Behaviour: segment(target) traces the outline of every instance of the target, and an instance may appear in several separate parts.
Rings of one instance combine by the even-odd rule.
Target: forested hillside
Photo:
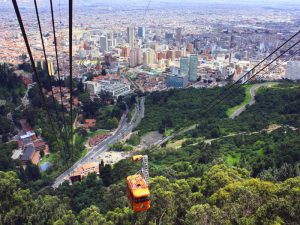
[[[159,98],[169,106],[165,107],[158,99],[152,100],[157,93],[150,96],[146,103],[146,117],[142,124],[147,127],[141,133],[160,128],[161,118],[172,117],[172,128],[198,123],[197,129],[181,135],[162,148],[150,148],[138,153],[149,155],[150,172],[151,210],[143,213],[134,213],[130,208],[126,193],[125,176],[138,172],[139,166],[132,163],[130,159],[122,160],[113,166],[106,165],[101,168],[100,178],[93,174],[81,182],[70,185],[66,183],[55,190],[48,188],[34,193],[22,188],[18,176],[13,172],[0,172],[0,224],[53,224],[57,225],[86,224],[125,225],[168,224],[189,225],[216,224],[299,224],[300,218],[300,156],[299,123],[299,88],[292,84],[284,84],[268,89],[261,89],[256,97],[257,102],[234,120],[226,118],[226,110],[235,105],[236,99],[218,106],[219,112],[206,119],[199,117],[182,117],[179,107],[183,104],[190,104],[184,110],[184,114],[201,115],[198,108],[202,98],[211,99],[220,89],[204,90],[189,89],[162,93]],[[243,99],[243,92],[236,92],[239,99],[238,105]],[[162,107],[160,113],[154,112]],[[196,100],[195,94],[201,96]]]
[[[189,89],[172,90],[163,92],[155,92],[148,95],[145,103],[146,113],[144,118],[138,128],[141,135],[151,131],[160,130],[162,134],[166,129],[173,129],[177,130],[184,127],[197,123],[226,117],[226,113],[227,109],[236,105],[237,103],[242,102],[245,95],[243,87],[234,91],[235,95],[235,98],[231,98],[225,99],[223,103],[216,105],[216,107],[208,113],[206,111],[207,109],[215,99],[219,95],[224,91],[224,88],[204,89],[189,88]]]

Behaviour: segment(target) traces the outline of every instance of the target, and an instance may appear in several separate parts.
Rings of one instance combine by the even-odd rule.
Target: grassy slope
[[[244,101],[240,104],[227,110],[226,115],[227,113],[228,118],[229,117],[238,109],[244,106],[245,106],[250,103],[251,99],[250,89],[254,86],[252,85],[245,85],[245,96]]]

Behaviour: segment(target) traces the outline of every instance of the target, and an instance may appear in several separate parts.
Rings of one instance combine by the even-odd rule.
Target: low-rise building
[[[40,159],[40,154],[37,150],[36,152],[34,145],[27,145],[24,150],[22,154],[21,155],[20,159],[25,166],[29,164],[31,162],[33,164],[37,165]]]
[[[172,88],[183,88],[187,87],[188,83],[188,76],[177,75],[169,74],[166,77],[166,83],[167,87]]]
[[[120,96],[125,96],[130,94],[131,92],[131,90],[130,85],[124,84],[120,82],[112,81],[111,81],[104,80],[100,81],[100,91],[102,91],[110,93],[113,97],[117,98]]]
[[[117,98],[120,96],[125,96],[131,93],[131,90],[130,85],[122,82],[117,78],[118,79],[114,79],[114,77],[109,77],[111,78],[110,80],[104,79],[96,79],[92,81],[88,81],[84,82],[85,89],[92,95],[96,95],[100,93],[101,92],[106,92],[110,93],[113,97]]]
[[[92,163],[87,163],[78,168],[71,174],[70,174],[69,178],[72,183],[79,181],[83,181],[81,180],[86,177],[90,174],[94,173],[98,175],[100,174],[100,166],[99,162],[90,162]]]

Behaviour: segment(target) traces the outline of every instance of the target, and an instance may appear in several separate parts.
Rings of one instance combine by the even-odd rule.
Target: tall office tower
[[[188,57],[181,57],[180,60],[180,74],[183,76],[185,76],[189,74],[189,64],[188,60],[189,61]]]
[[[123,47],[122,50],[122,57],[129,57],[130,49],[127,47]]]
[[[189,71],[189,80],[192,81],[196,81],[198,77],[197,75],[198,59],[198,55],[192,55],[190,56]]]
[[[137,63],[138,65],[142,65],[143,63],[143,53],[141,48],[136,48],[137,54]]]
[[[194,44],[194,49],[199,50],[200,50],[201,46],[201,42],[198,40],[194,40],[193,46]]]
[[[150,65],[156,64],[156,55],[154,50],[151,50],[150,53]]]
[[[115,47],[116,45],[116,39],[114,37],[114,33],[112,32],[108,32],[107,35],[108,49],[111,49]]]
[[[106,36],[101,36],[100,39],[100,50],[101,52],[105,52],[108,51],[108,40]]]
[[[130,67],[135,67],[142,64],[143,62],[143,54],[141,49],[139,48],[135,48],[130,50]]]
[[[154,51],[151,49],[147,50],[149,51],[144,52],[144,56],[143,63],[144,66],[150,66],[154,64],[156,60],[156,56]]]
[[[285,77],[286,79],[295,80],[300,80],[300,61],[291,61],[287,62],[286,72]]]
[[[138,27],[138,37],[144,39],[146,35],[146,32],[145,27]]]
[[[186,48],[185,47],[181,49],[181,57],[185,57],[187,55],[186,52]]]
[[[193,44],[192,43],[188,43],[187,46],[187,48],[190,54],[194,53],[193,52]]]
[[[48,68],[49,74],[50,76],[54,76],[54,66],[53,61],[48,61]]]
[[[180,27],[176,29],[176,40],[177,42],[181,42],[182,36],[182,28]]]
[[[42,59],[39,61],[35,61],[35,67],[36,67],[40,70],[46,71],[47,65],[46,66],[46,61]],[[48,71],[50,76],[54,76],[54,66],[53,61],[48,61]]]
[[[130,52],[129,60],[130,64],[130,67],[136,67],[137,65],[137,51],[135,49],[131,49]]]
[[[145,52],[143,54],[143,66],[148,66],[149,64],[150,59],[149,55],[149,51]]]
[[[133,49],[135,46],[135,36],[134,27],[128,27],[127,30],[127,37],[130,48]]]

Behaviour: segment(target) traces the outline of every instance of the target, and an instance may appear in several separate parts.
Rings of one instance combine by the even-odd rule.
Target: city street
[[[86,156],[81,159],[77,162],[70,168],[58,177],[56,178],[52,187],[56,188],[64,182],[68,176],[70,174],[77,168],[81,166],[86,163],[96,161],[96,160],[100,155],[102,153],[108,150],[109,150],[109,145],[113,144],[119,141],[124,137],[133,131],[134,127],[135,129],[141,121],[144,116],[144,104],[145,98],[143,97],[138,100],[138,104],[136,106],[136,112],[130,122],[127,122],[128,111],[124,113],[121,120],[119,124],[119,126],[113,134],[96,146],[91,149]]]

